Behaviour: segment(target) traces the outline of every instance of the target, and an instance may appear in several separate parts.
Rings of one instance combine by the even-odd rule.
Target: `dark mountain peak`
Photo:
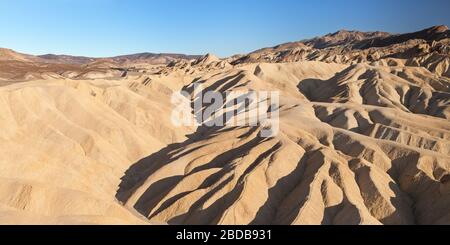
[[[384,37],[375,37],[371,39],[365,40],[354,45],[354,48],[361,49],[365,49],[373,47],[384,47],[409,41],[410,40],[419,39],[427,41],[438,41],[450,37],[450,32],[447,26],[443,25],[438,25],[415,32],[395,35]]]
[[[331,33],[321,37],[317,37],[306,41],[304,43],[309,46],[312,46],[313,48],[322,49],[335,46],[352,44],[359,41],[379,37],[386,37],[391,34],[384,32],[365,32],[353,30],[342,29],[336,32]]]
[[[345,29],[341,29],[333,33],[327,35],[330,36],[334,36],[345,35],[356,31],[352,31]]]
[[[431,33],[441,33],[446,32],[450,29],[445,25],[437,25],[439,26],[434,26],[425,30],[428,32]]]

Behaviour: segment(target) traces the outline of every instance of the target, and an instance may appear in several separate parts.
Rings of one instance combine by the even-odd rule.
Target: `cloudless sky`
[[[284,0],[0,0],[0,47],[9,48],[25,53],[36,54],[53,53],[102,57],[143,52],[165,52],[195,54],[214,53],[220,56],[228,56],[290,41],[294,41],[334,32],[340,29],[371,31],[379,30],[398,33],[415,31],[439,24],[450,25],[450,0]]]

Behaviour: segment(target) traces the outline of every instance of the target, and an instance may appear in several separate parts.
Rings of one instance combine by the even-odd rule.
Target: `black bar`
[[[341,242],[363,244],[370,242],[390,243],[397,242],[404,244],[408,241],[413,241],[423,238],[427,238],[427,243],[431,244],[450,234],[449,226],[0,226],[0,238],[21,242],[45,242],[49,243],[80,242],[110,242],[128,244],[135,242],[172,242],[193,242],[200,244],[220,243],[227,244],[240,241],[245,242],[276,242],[280,241],[299,242],[303,244],[329,242],[337,243]],[[196,239],[188,239],[190,234],[194,234]],[[209,233],[208,239],[205,239],[205,233]],[[255,231],[261,232],[257,236]],[[183,239],[179,239],[181,234]],[[260,235],[264,232],[265,236]]]

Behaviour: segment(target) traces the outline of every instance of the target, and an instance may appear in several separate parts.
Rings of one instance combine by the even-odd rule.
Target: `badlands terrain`
[[[341,31],[312,39],[284,44],[222,59],[210,54],[199,56],[148,53],[100,59],[62,55],[28,55],[0,48],[0,224],[334,224],[372,224],[377,225],[450,224],[450,32],[446,26],[436,26],[415,33],[393,34],[378,32]],[[201,83],[205,90],[225,93],[231,91],[280,91],[279,133],[269,139],[260,136],[263,125],[234,127],[176,126],[170,121],[173,108],[171,97],[174,92],[188,91],[194,100],[199,96],[193,88],[193,83]],[[266,101],[253,101],[256,105]]]

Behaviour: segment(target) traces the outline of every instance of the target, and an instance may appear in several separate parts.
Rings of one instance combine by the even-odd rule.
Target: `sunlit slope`
[[[170,89],[158,84],[142,85],[130,87],[134,81],[129,82],[57,80],[53,81],[38,81],[11,85],[0,88],[0,151],[2,156],[0,160],[0,223],[140,223],[144,221],[124,208],[114,198],[120,179],[125,171],[132,163],[170,143],[184,138],[184,129],[173,130],[168,118],[161,116],[170,111]]]

